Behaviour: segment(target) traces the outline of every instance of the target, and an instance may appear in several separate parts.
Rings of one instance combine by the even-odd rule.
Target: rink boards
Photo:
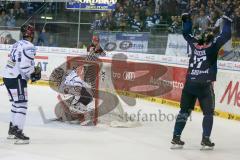
[[[101,58],[99,63],[102,64],[99,77],[99,89],[108,92],[118,92],[118,94],[136,98],[140,98],[157,103],[175,107],[179,107],[179,103],[182,89],[184,85],[188,62],[188,58],[183,57],[179,57],[159,55],[152,55],[140,53],[109,52],[106,58]],[[216,115],[224,118],[237,120],[240,121],[240,87],[239,89],[240,66],[240,62],[218,61],[218,68],[219,68],[217,80],[214,85],[216,100]],[[67,62],[74,57],[84,56],[87,53],[82,49],[59,48],[53,47],[38,47],[37,49],[36,64],[40,65],[42,69],[42,80],[36,83],[38,85],[48,85],[48,79],[52,72],[56,67],[63,66],[67,69]],[[0,45],[1,52],[0,53],[0,72],[4,66],[7,60],[7,56],[9,51],[9,45]],[[197,103],[196,111],[200,111]],[[111,82],[111,88],[107,82]]]

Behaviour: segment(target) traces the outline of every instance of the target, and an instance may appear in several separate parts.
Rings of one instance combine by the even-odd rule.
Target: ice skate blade
[[[170,149],[174,150],[183,149],[183,145],[181,145],[173,144]]]
[[[213,147],[206,146],[201,146],[203,147],[199,150],[203,151],[212,150],[214,149],[214,145]]]
[[[20,145],[29,144],[30,142],[30,140],[22,140],[18,139],[13,143],[16,145]]]
[[[15,138],[16,140],[15,135],[8,135],[7,139],[10,140],[15,140]]]

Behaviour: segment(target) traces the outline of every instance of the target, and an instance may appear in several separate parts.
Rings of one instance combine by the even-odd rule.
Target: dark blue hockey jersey
[[[183,23],[183,35],[185,39],[189,44],[191,48],[192,51],[189,62],[189,66],[186,79],[189,81],[198,82],[203,83],[216,81],[217,69],[217,61],[218,53],[221,47],[227,42],[231,39],[231,21],[227,18],[223,18],[224,20],[224,25],[222,31],[219,36],[215,37],[213,41],[206,45],[200,45],[197,43],[197,39],[195,38],[191,35],[192,27],[192,23],[191,21],[187,21]]]

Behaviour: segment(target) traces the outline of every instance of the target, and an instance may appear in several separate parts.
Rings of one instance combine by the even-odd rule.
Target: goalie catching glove
[[[31,75],[30,80],[31,78],[31,82],[33,82],[37,81],[41,79],[41,67],[37,66],[35,66],[34,71]]]
[[[181,17],[182,18],[182,22],[184,22],[184,23],[188,21],[191,21],[191,15],[188,13],[183,13]]]

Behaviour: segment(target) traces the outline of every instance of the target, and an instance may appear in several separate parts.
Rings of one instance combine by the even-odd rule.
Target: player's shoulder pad
[[[23,53],[28,59],[33,60],[36,54],[36,48],[31,42],[25,41],[23,47]]]

